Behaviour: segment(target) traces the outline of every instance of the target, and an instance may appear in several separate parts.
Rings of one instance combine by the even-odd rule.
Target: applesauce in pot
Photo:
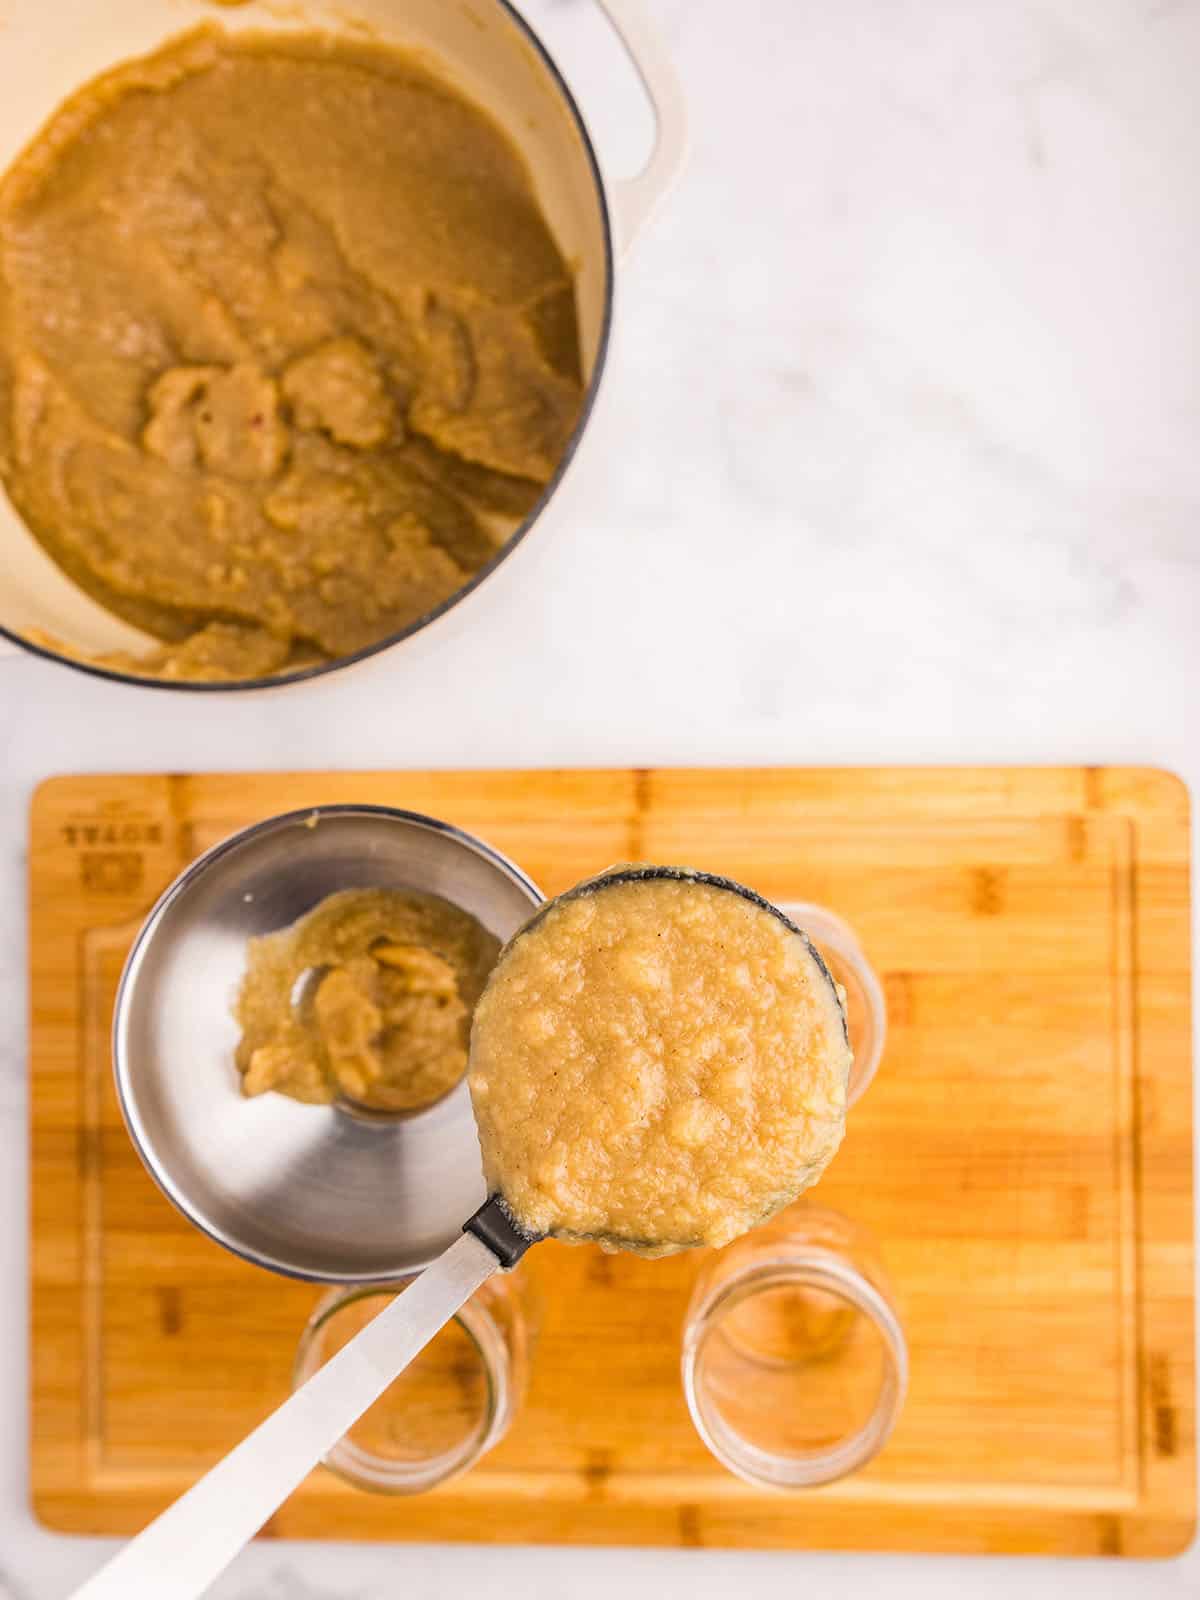
[[[573,278],[541,213],[523,160],[498,124],[414,59],[380,43],[340,35],[227,33],[209,26],[96,78],[61,107],[0,182],[0,479],[27,527],[66,575],[108,610],[163,642],[157,658],[95,657],[97,664],[178,679],[236,682],[342,658],[394,634],[445,603],[509,540],[556,471],[578,420],[583,398]]]

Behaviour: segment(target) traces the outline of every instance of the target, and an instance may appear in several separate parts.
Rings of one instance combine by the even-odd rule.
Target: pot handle
[[[651,103],[656,122],[655,144],[642,171],[632,178],[612,180],[609,185],[616,228],[618,252],[627,255],[637,237],[683,169],[688,151],[687,113],[681,81],[657,31],[647,15],[642,0],[598,0],[619,37]]]

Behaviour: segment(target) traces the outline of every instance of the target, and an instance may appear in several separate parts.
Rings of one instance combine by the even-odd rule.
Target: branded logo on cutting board
[[[141,889],[145,879],[145,849],[164,846],[164,822],[149,817],[103,812],[69,817],[60,827],[60,836],[64,844],[77,854],[81,886],[86,892],[101,895],[128,895]]]

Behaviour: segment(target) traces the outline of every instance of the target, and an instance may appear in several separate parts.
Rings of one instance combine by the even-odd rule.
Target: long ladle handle
[[[197,1600],[284,1500],[478,1288],[500,1268],[513,1266],[530,1242],[514,1229],[501,1205],[494,1197],[470,1220],[461,1237],[269,1417],[76,1592],[74,1600]]]

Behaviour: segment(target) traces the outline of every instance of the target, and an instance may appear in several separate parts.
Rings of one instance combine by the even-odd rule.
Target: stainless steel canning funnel
[[[216,846],[183,872],[151,911],[126,964],[115,1007],[113,1053],[119,1098],[130,1134],[152,1176],[172,1201],[211,1238],[254,1263],[298,1278],[339,1283],[385,1282],[421,1270],[455,1239],[465,1218],[485,1199],[475,1126],[465,1081],[424,1111],[401,1119],[296,1103],[276,1094],[244,1099],[232,1061],[239,1034],[230,1006],[244,971],[248,939],[289,926],[331,893],[349,888],[397,888],[431,892],[470,913],[503,943],[543,899],[535,884],[488,846],[443,822],[398,810],[350,805],[317,807],[267,820]]]
[[[413,1283],[223,1460],[77,1593],[81,1600],[195,1600],[290,1493],[467,1300],[495,1272],[512,1269],[537,1238],[524,1232],[508,1211],[501,1196],[493,1195],[463,1224],[460,1236]],[[738,894],[777,917],[806,944],[836,994],[833,979],[804,934],[781,911],[750,890],[726,878],[675,868],[630,866],[590,879],[566,893],[564,900],[598,893],[619,884],[661,879],[697,882]],[[513,935],[516,939],[541,920],[552,901]]]

